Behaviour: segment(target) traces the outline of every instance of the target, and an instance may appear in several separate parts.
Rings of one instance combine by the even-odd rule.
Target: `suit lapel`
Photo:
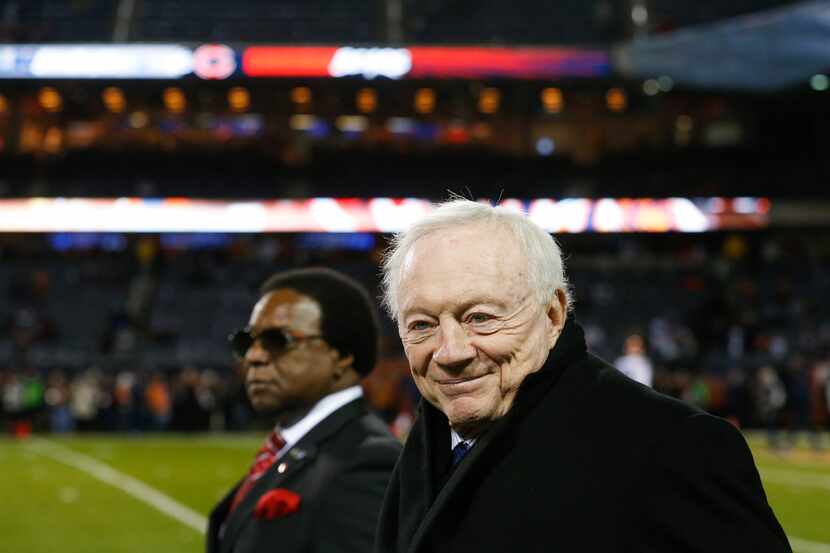
[[[282,455],[255,484],[235,510],[227,519],[221,543],[228,544],[235,542],[240,532],[252,518],[254,508],[259,499],[265,491],[290,485],[291,481],[303,473],[307,467],[311,466],[318,454],[318,446],[348,422],[366,413],[365,400],[361,397],[336,410],[315,426],[293,446]],[[224,504],[225,514],[239,484],[234,489],[216,509],[216,514]]]
[[[213,509],[210,514],[208,522],[207,537],[206,543],[207,543],[206,553],[219,553],[224,535],[226,530],[223,526],[228,516],[229,509],[233,498],[241,484],[242,480],[240,480]]]

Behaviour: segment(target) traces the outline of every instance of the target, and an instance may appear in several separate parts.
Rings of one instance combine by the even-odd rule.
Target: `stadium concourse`
[[[2,307],[0,311],[0,383],[4,426],[9,432],[245,430],[256,426],[225,338],[246,321],[259,284],[274,270],[306,265],[329,265],[354,276],[377,291],[378,258],[385,243],[384,236],[370,233],[261,235],[207,234],[126,235],[117,233],[55,234],[7,235],[0,240]],[[812,431],[827,427],[830,386],[830,318],[824,297],[830,295],[830,234],[825,230],[814,232],[771,231],[681,235],[560,235],[576,294],[576,317],[584,324],[591,349],[610,360],[621,358],[628,336],[642,335],[655,388],[729,418],[742,427]],[[385,318],[382,362],[366,386],[373,403],[399,435],[405,434],[417,398],[392,323]],[[776,447],[788,445],[773,432],[770,437]]]

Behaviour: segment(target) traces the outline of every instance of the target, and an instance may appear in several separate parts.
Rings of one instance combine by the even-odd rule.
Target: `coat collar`
[[[507,415],[495,423],[491,429],[481,436],[457,469],[448,474],[450,461],[449,438],[449,424],[446,415],[427,402],[421,401],[419,422],[413,430],[414,452],[409,456],[405,450],[400,464],[415,463],[420,466],[401,467],[407,478],[414,474],[423,479],[416,482],[401,481],[401,504],[408,508],[400,514],[402,518],[399,531],[411,533],[411,539],[404,540],[410,553],[418,551],[425,537],[459,486],[476,467],[478,459],[487,454],[493,443],[506,434],[515,424],[526,416],[559,380],[565,369],[587,354],[583,329],[569,317],[558,340],[543,366],[537,371],[527,376],[520,386],[513,405]]]

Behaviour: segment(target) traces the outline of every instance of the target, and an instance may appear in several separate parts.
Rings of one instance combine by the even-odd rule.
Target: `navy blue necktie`
[[[467,454],[471,447],[467,442],[461,441],[453,448],[452,453],[452,466],[455,467],[463,458]]]

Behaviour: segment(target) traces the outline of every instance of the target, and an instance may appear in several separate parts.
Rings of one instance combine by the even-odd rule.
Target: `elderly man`
[[[366,552],[371,550],[379,508],[393,467],[400,451],[400,443],[390,434],[381,420],[367,411],[359,381],[372,370],[376,359],[378,327],[372,303],[364,289],[346,276],[326,269],[308,269],[276,274],[262,286],[262,296],[253,309],[248,327],[232,335],[232,349],[244,364],[246,389],[252,405],[258,412],[274,417],[275,427],[256,456],[250,470],[210,514],[207,542],[207,553],[310,552]]]
[[[582,331],[569,315],[571,300],[559,249],[552,237],[523,216],[465,200],[454,200],[439,207],[395,239],[384,263],[385,302],[397,324],[414,379],[425,400],[392,478],[381,513],[375,553],[478,552],[790,552],[787,540],[767,502],[751,454],[739,432],[728,423],[636,383],[587,351]]]

